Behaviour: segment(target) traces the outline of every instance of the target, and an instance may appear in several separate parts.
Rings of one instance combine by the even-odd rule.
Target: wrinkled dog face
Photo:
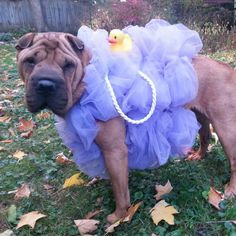
[[[26,93],[26,101],[29,111],[36,112],[48,107],[56,114],[60,116],[64,116],[70,107],[78,100],[82,93],[84,88],[84,85],[82,80],[84,68],[89,62],[90,58],[88,50],[84,48],[83,42],[73,35],[61,33],[29,33],[20,38],[16,46],[17,52],[17,59],[20,75],[25,83]]]

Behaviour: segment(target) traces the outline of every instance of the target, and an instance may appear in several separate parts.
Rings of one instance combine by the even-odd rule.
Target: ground
[[[71,154],[62,143],[55,130],[53,115],[45,112],[35,115],[30,114],[27,110],[24,103],[24,87],[17,73],[14,44],[0,44],[0,116],[9,118],[0,123],[0,227],[0,233],[8,229],[13,230],[17,236],[34,235],[63,236],[78,235],[78,230],[74,224],[74,220],[81,219],[89,212],[98,209],[102,209],[101,213],[94,217],[101,221],[96,234],[103,235],[106,223],[105,216],[114,209],[114,204],[110,185],[108,181],[102,180],[90,187],[78,186],[66,189],[61,189],[65,179],[78,172],[74,164],[63,165],[56,162],[55,158],[58,153],[62,152],[71,159]],[[222,235],[236,235],[236,227],[231,221],[236,219],[236,206],[230,201],[222,201],[220,212],[207,202],[207,193],[212,185],[218,190],[223,191],[225,185],[229,179],[229,173],[228,164],[220,144],[218,144],[208,153],[205,159],[196,162],[178,161],[172,161],[159,169],[148,171],[134,171],[130,173],[130,187],[132,203],[144,201],[130,223],[126,223],[116,228],[114,235],[129,235],[142,236],[154,234],[162,236],[193,235]],[[165,184],[169,180],[173,187],[172,192],[164,197],[167,202],[175,207],[180,212],[175,217],[175,225],[171,226],[163,222],[156,226],[152,221],[149,211],[155,205],[156,201],[153,196],[155,195],[155,184]],[[38,220],[34,229],[26,226],[16,230],[20,215],[37,210],[48,217]],[[35,123],[32,136],[28,138],[22,137],[18,127],[21,118],[32,119]],[[24,198],[18,201],[14,200],[14,194],[7,193],[18,188],[23,183],[28,183],[32,192],[29,198]],[[232,51],[217,52],[211,56],[235,66],[236,56]],[[11,205],[16,205],[16,217],[12,219],[9,218],[8,210]],[[19,150],[26,154],[22,160],[12,157]],[[88,182],[89,178],[82,174],[83,181]],[[49,184],[51,189],[45,188]]]

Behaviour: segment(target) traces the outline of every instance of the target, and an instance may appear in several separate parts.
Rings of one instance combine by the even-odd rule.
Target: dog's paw
[[[127,216],[127,211],[125,210],[118,210],[120,211],[116,211],[112,213],[107,216],[107,222],[110,224],[112,224],[123,218]]]
[[[229,199],[236,198],[236,188],[231,186],[230,184],[227,184],[225,187],[224,195],[226,199]]]
[[[203,159],[202,158],[202,156],[199,151],[197,151],[191,150],[188,154],[186,158],[185,159],[185,160],[190,161],[195,161]]]

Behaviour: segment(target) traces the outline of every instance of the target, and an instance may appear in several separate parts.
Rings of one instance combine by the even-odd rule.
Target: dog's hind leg
[[[236,197],[236,145],[236,131],[234,128],[234,124],[236,120],[236,114],[232,112],[233,113],[228,113],[227,121],[231,121],[229,122],[216,121],[215,124],[214,129],[216,130],[217,134],[219,137],[220,141],[228,159],[230,166],[231,175],[230,182],[226,185],[225,190],[225,197],[227,198]]]
[[[125,141],[126,129],[125,131],[124,121],[120,118],[115,118],[105,122],[98,122],[99,128],[99,132],[96,138],[97,145],[99,145],[104,156],[105,162],[110,178],[115,199],[116,205],[116,209],[112,214],[108,215],[107,220],[109,223],[113,223],[123,217],[127,214],[127,210],[130,205],[130,199],[128,187],[128,150]]]
[[[198,121],[201,125],[201,127],[199,131],[200,142],[200,146],[198,150],[196,151],[190,151],[186,160],[199,160],[204,157],[208,148],[211,136],[210,129],[210,124],[208,119],[205,115],[194,109],[193,110],[195,113]]]

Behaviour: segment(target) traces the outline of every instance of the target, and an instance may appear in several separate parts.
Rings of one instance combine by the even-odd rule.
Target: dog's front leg
[[[99,132],[96,138],[96,142],[100,147],[105,159],[105,163],[110,177],[114,196],[115,197],[116,207],[115,211],[107,217],[108,222],[113,223],[123,217],[124,217],[127,212],[127,209],[130,205],[130,199],[128,187],[128,152],[127,147],[125,143],[125,130],[124,121],[120,118],[115,118],[105,122],[98,122],[99,128]]]

